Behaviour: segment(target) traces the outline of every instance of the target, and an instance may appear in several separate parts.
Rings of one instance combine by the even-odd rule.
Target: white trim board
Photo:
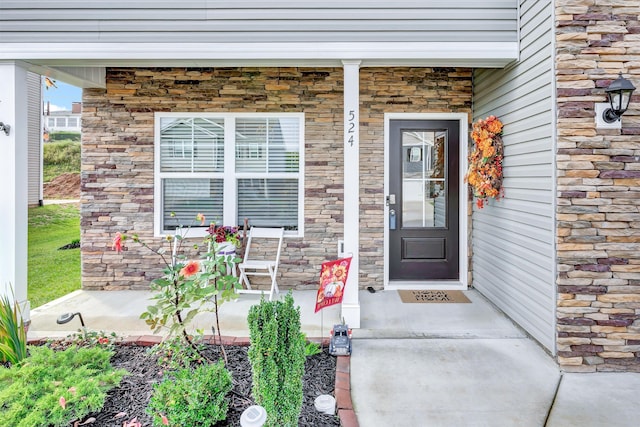
[[[357,59],[362,61],[361,67],[380,66],[441,66],[501,68],[517,59],[519,54],[518,42],[506,42],[344,42],[305,43],[301,42],[279,43],[94,43],[7,43],[0,45],[0,59],[22,59],[35,65],[50,66],[139,66],[189,66],[193,67],[214,66],[342,66],[341,60]]]
[[[411,281],[389,281],[389,231],[387,226],[389,219],[389,207],[385,205],[384,216],[384,290],[405,289],[432,289],[453,290],[467,289],[468,285],[468,220],[467,185],[463,182],[468,163],[468,115],[464,113],[384,113],[384,192],[385,196],[389,194],[389,129],[391,120],[458,120],[460,125],[459,152],[459,192],[460,196],[459,217],[459,280]]]

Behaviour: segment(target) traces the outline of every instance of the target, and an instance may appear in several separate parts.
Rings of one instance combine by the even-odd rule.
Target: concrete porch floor
[[[113,331],[122,336],[151,335],[153,334],[146,323],[140,319],[140,314],[152,303],[150,291],[86,291],[80,290],[32,310],[29,338],[54,337],[63,337],[76,331],[81,325],[77,317],[67,324],[59,325],[55,322],[59,315],[66,312],[80,312],[88,329],[109,332]],[[301,307],[301,316],[302,330],[310,337],[320,337],[322,327],[326,337],[334,323],[340,322],[340,309],[338,305],[330,307],[316,314],[314,314],[316,291],[294,291],[295,304]],[[221,335],[240,337],[248,337],[247,315],[251,306],[260,303],[261,295],[249,294],[240,294],[236,300],[223,303],[219,306]],[[215,316],[211,311],[196,315],[192,323],[194,329],[202,329],[205,334],[212,334],[211,328],[215,323]],[[206,306],[212,308],[212,304]]]
[[[561,427],[637,426],[640,414],[636,396],[640,390],[640,374],[626,373],[591,374],[561,373],[553,358],[475,290],[465,292],[472,304],[403,304],[396,291],[360,292],[361,329],[355,330],[350,372],[352,402],[361,427],[402,426],[536,426]],[[61,313],[81,311],[88,328],[126,335],[150,335],[150,330],[139,317],[151,294],[145,291],[77,291],[65,297],[33,310],[29,338],[64,336],[75,331],[80,325],[77,319],[65,325],[56,325],[56,319]],[[301,308],[302,329],[310,337],[321,337],[321,320],[323,316],[323,335],[327,336],[332,324],[340,322],[339,306],[324,309],[322,314],[313,314],[315,291],[294,291],[294,299]],[[248,337],[246,316],[250,306],[259,302],[260,296],[240,295],[238,300],[221,305],[221,331],[224,336]],[[195,325],[209,334],[213,318],[210,313],[196,316]]]

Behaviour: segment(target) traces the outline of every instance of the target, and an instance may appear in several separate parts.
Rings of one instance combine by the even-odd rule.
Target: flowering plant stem
[[[156,302],[139,316],[157,333],[164,328],[168,328],[168,337],[179,336],[187,345],[204,359],[206,359],[188,329],[191,322],[198,313],[213,311],[221,350],[226,364],[227,360],[221,337],[219,318],[219,305],[231,299],[235,293],[235,288],[239,287],[238,279],[230,274],[237,260],[234,256],[218,254],[219,247],[211,235],[205,236],[204,245],[208,251],[198,260],[189,260],[181,251],[188,229],[184,232],[183,228],[179,227],[176,234],[167,238],[171,246],[171,258],[168,257],[164,248],[154,249],[134,235],[132,240],[160,256],[165,265],[163,276],[152,281],[150,287],[156,293],[152,298]],[[114,240],[114,249],[122,251],[122,242],[128,237],[118,234]],[[201,336],[203,331],[196,331]],[[196,244],[193,249],[199,249]],[[213,303],[212,308],[207,303]]]

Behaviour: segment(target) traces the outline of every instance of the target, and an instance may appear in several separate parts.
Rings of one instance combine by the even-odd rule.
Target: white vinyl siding
[[[42,186],[41,177],[41,169],[42,165],[41,156],[41,90],[40,75],[29,72],[27,75],[28,119],[28,203],[30,206],[39,205],[41,198],[41,190]]]
[[[205,214],[207,226],[210,222],[233,226],[242,225],[246,217],[252,226],[285,227],[288,235],[299,236],[303,231],[303,134],[303,114],[257,114],[199,114],[157,113],[156,121],[156,233],[162,234],[180,225],[194,225],[197,213]]]
[[[105,0],[75,1],[14,0],[4,2],[0,22],[0,40],[9,40],[13,43],[184,43],[223,43],[232,40],[236,43],[327,42],[512,42],[517,39],[517,0],[461,1],[435,1],[405,0],[396,2],[359,0],[299,1],[292,0],[269,2],[250,0],[225,1],[221,0],[145,1],[114,2]]]
[[[483,209],[475,209],[473,215],[473,285],[550,351],[555,354],[555,313],[556,297],[555,282],[554,151],[553,126],[554,118],[553,101],[552,40],[553,28],[551,4],[549,0],[521,0],[521,61],[501,70],[476,70],[474,78],[474,120],[492,115],[498,116],[504,122],[504,200],[497,202],[492,201]]]

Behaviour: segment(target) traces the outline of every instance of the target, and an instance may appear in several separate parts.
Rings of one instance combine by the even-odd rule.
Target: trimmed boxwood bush
[[[297,427],[301,411],[303,398],[303,381],[305,358],[305,341],[301,329],[299,307],[294,307],[293,297],[290,292],[283,301],[266,302],[263,297],[259,305],[251,306],[248,317],[251,345],[248,352],[249,359],[252,367],[253,379],[252,394],[257,404],[264,407],[268,416],[265,427]]]

